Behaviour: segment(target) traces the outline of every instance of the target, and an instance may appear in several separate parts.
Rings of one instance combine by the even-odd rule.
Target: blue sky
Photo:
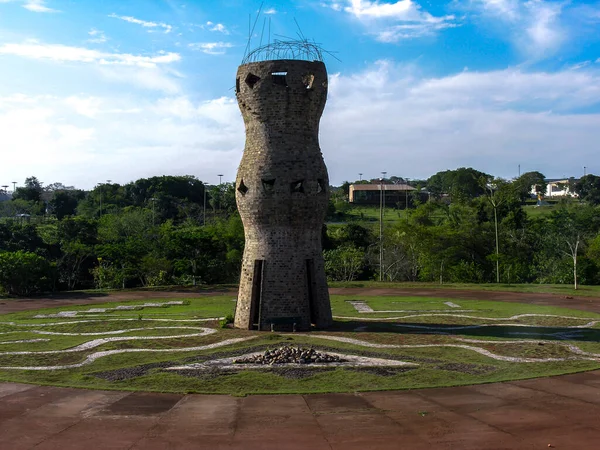
[[[600,1],[488,0],[413,1],[405,0],[311,0],[265,1],[257,17],[261,1],[237,0],[105,0],[0,0],[0,186],[34,175],[46,183],[59,182],[88,189],[108,179],[123,183],[142,177],[167,174],[191,174],[210,183],[218,182],[218,173],[233,181],[244,147],[244,129],[233,91],[237,66],[241,63],[248,38],[248,21],[258,19],[251,47],[275,36],[296,36],[298,22],[304,35],[322,44],[338,58],[325,57],[330,79],[328,103],[321,124],[321,145],[332,183],[378,176],[380,172],[413,178],[427,177],[438,171],[467,165],[509,179],[519,171],[539,170],[549,177],[576,176],[600,170]]]

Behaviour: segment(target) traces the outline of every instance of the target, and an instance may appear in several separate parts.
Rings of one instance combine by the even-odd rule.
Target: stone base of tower
[[[320,253],[302,256],[302,252],[280,252],[269,258],[262,258],[254,252],[251,245],[244,254],[234,325],[238,328],[266,331],[290,331],[294,328],[298,331],[309,331],[312,325],[320,329],[328,327],[333,323],[328,290],[324,269],[324,262]]]

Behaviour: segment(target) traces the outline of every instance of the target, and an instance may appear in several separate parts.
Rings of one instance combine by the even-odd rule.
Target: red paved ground
[[[600,449],[600,370],[575,375],[465,387],[354,394],[341,394],[233,397],[223,396],[159,394],[94,391],[5,383],[0,385],[0,450],[37,449],[266,449],[457,449],[471,450],[556,448],[558,449]],[[600,299],[564,299],[559,296],[465,291],[383,290],[374,289],[351,293],[363,295],[407,294],[454,298],[475,298],[557,305],[600,312]],[[70,298],[51,299],[52,306],[123,300],[134,298],[180,297],[182,293],[143,293],[119,294],[85,300]],[[0,300],[0,313],[41,307],[41,299],[26,301]]]

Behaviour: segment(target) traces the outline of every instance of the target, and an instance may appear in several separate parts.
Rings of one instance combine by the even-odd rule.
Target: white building
[[[563,178],[559,179],[544,179],[547,184],[546,192],[544,194],[544,198],[561,197],[576,197],[578,196],[572,189],[575,183],[580,180],[573,178]],[[531,192],[532,196],[536,196],[537,194],[534,186],[532,186]]]

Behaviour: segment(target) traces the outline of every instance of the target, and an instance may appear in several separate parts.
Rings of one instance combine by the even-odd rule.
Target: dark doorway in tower
[[[315,276],[314,259],[306,259],[306,267],[307,295],[309,304],[310,318],[310,324],[317,324],[316,310],[317,312],[315,289]]]
[[[250,323],[249,329],[255,329],[260,330],[260,314],[261,304],[262,284],[263,276],[264,260],[255,260],[252,287],[252,291],[250,309]]]

